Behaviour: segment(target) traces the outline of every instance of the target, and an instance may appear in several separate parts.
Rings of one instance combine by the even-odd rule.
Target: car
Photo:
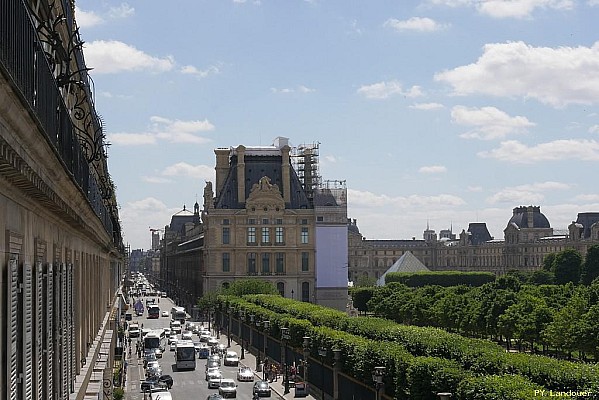
[[[219,368],[215,367],[206,370],[206,374],[205,375],[206,381],[210,382],[211,379],[216,379],[220,381],[222,378],[222,372]]]
[[[170,341],[169,348],[170,351],[175,351],[177,346],[178,340],[175,336],[174,338],[168,338],[173,340],[168,340]]]
[[[184,331],[181,335],[181,339],[184,340],[192,341],[193,337],[191,332],[189,331]]]
[[[224,361],[223,362],[225,366],[238,366],[239,361],[239,357],[235,351],[227,351],[224,357]]]
[[[255,395],[257,395],[260,397],[271,397],[271,393],[272,393],[270,386],[268,382],[263,380],[261,381],[256,381],[253,386],[253,392],[251,392]]]
[[[226,352],[227,348],[225,344],[223,343],[221,343],[217,345],[217,352],[224,355]]]
[[[210,353],[210,349],[207,347],[201,347],[198,351],[198,358],[202,359],[206,359],[209,357]]]
[[[171,375],[161,375],[158,380],[159,383],[163,383],[169,390],[172,388],[173,384],[173,379]]]
[[[166,337],[169,338],[171,335],[171,329],[169,328],[164,328],[164,332]]]
[[[208,340],[208,346],[213,347],[217,346],[219,343],[216,337],[210,337]]]
[[[168,311],[162,311],[161,316],[164,317],[169,317],[169,315]]]
[[[249,367],[240,367],[237,373],[237,380],[241,382],[253,382],[254,380],[254,375],[252,369]]]
[[[223,398],[220,394],[214,393],[207,396],[206,400],[223,400]]]
[[[209,332],[208,333],[204,332],[199,335],[200,341],[201,342],[205,342],[207,343],[211,337],[211,336]]]
[[[220,362],[215,360],[212,360],[208,359],[206,365],[205,369],[207,370],[210,368],[220,368]]]
[[[237,385],[233,379],[221,379],[219,389],[219,394],[225,398],[236,398],[237,390]]]
[[[153,351],[151,352],[145,353],[144,356],[143,364],[144,368],[146,368],[148,363],[157,360],[156,355]]]

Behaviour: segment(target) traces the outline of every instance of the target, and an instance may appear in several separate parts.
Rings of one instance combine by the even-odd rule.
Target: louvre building
[[[599,212],[579,213],[577,219],[570,224],[567,232],[558,232],[551,227],[549,221],[538,206],[520,206],[515,208],[505,227],[503,239],[496,239],[491,236],[485,223],[470,223],[467,230],[463,230],[457,235],[449,230],[442,230],[438,236],[434,231],[427,228],[424,232],[423,239],[389,240],[365,239],[359,231],[356,220],[349,221],[348,245],[349,249],[349,279],[354,282],[360,277],[379,278],[401,257],[408,252],[412,254],[429,270],[486,271],[502,274],[511,270],[534,271],[541,268],[544,257],[549,254],[572,248],[578,251],[584,256],[589,246],[599,243]]]

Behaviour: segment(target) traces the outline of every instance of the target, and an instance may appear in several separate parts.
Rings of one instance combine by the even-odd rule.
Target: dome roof
[[[521,206],[513,209],[513,215],[509,221],[507,225],[514,224],[519,228],[551,228],[548,219],[540,211],[540,206]]]

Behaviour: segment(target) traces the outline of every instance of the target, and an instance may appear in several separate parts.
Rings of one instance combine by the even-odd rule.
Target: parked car
[[[236,398],[237,390],[237,385],[233,379],[221,379],[219,389],[219,394],[225,398]]]
[[[239,357],[235,351],[227,351],[224,357],[224,361],[223,362],[225,366],[238,366],[239,361]]]
[[[237,373],[237,380],[241,382],[253,382],[254,380],[254,375],[252,369],[249,367],[240,367]]]
[[[214,393],[207,396],[206,400],[223,400],[223,398],[220,394]]]
[[[258,381],[254,383],[253,388],[253,394],[256,395],[256,394],[260,397],[271,397],[272,392],[268,382],[266,381]]]

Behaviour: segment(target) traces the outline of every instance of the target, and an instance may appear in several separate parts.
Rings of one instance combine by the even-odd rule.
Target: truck
[[[184,324],[187,316],[186,312],[184,307],[173,306],[171,310],[171,319],[174,321],[178,321],[182,324]]]

